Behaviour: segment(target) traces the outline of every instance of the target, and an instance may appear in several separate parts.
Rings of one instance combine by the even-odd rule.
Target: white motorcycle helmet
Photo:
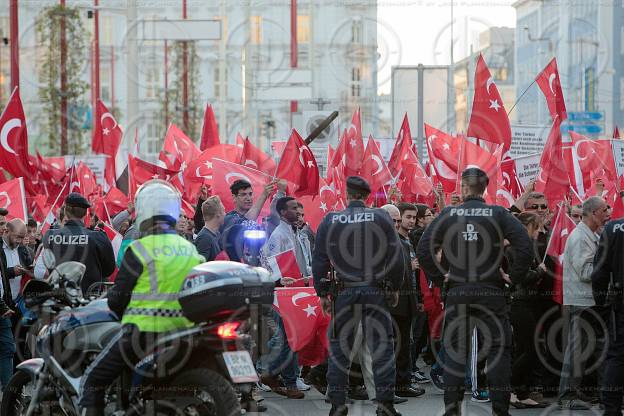
[[[139,231],[144,231],[150,227],[155,220],[161,220],[169,222],[173,225],[178,221],[181,210],[181,194],[170,183],[157,179],[146,182],[140,186],[136,193],[135,198],[136,223],[139,227]]]

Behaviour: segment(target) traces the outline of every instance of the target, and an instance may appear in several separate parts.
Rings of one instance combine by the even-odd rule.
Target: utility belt
[[[610,284],[607,293],[606,305],[611,306],[615,311],[619,311],[624,309],[624,288],[620,282]]]

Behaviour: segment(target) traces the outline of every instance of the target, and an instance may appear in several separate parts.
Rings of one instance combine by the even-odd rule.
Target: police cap
[[[370,194],[371,190],[369,185],[367,181],[361,177],[357,176],[349,176],[346,181],[346,186],[348,191]]]
[[[464,179],[469,179],[469,178],[474,180],[478,183],[485,183],[485,185],[489,184],[489,179],[487,175],[484,171],[479,168],[475,167],[465,169],[462,173],[461,178]]]
[[[65,201],[65,205],[70,206],[85,208],[89,208],[92,206],[91,205],[85,197],[79,193],[73,192],[68,195],[68,196]]]

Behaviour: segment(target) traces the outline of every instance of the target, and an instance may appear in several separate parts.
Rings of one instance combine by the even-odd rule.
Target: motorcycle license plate
[[[257,374],[250,355],[248,351],[237,351],[235,352],[224,352],[222,355],[232,381],[237,384],[244,383],[254,383],[259,381]]]

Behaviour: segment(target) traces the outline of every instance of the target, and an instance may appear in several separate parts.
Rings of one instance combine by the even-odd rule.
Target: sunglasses
[[[549,207],[545,204],[537,205],[539,204],[532,204],[534,205],[530,205],[529,208],[535,210],[539,209],[543,209],[544,210],[548,208]]]

